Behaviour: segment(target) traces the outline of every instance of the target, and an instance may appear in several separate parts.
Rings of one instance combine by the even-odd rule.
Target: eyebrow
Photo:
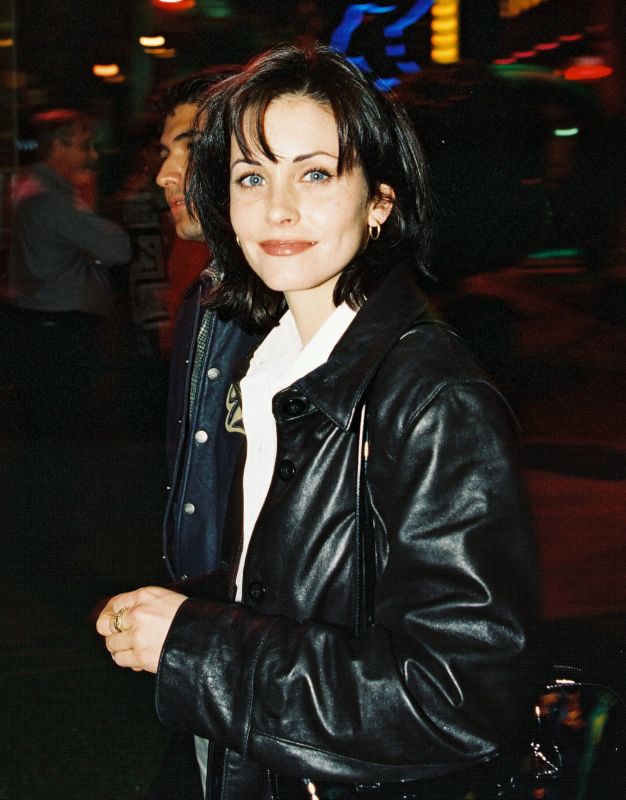
[[[186,140],[193,138],[196,132],[194,129],[188,129],[174,137],[173,141],[174,143]],[[159,141],[159,149],[168,151],[171,149],[166,145]]]
[[[297,155],[292,159],[292,163],[299,163],[321,155],[327,156],[336,160],[338,160],[338,156],[322,150],[314,151],[315,152]],[[232,170],[238,163],[255,166],[261,166],[260,162],[255,160],[249,160],[242,158],[234,161],[231,166]]]

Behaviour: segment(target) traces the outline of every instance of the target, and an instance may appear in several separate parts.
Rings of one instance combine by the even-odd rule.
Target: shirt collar
[[[278,326],[271,331],[255,353],[247,375],[252,375],[262,370],[267,372],[267,378],[273,392],[279,391],[318,367],[324,363],[355,317],[357,312],[344,303],[335,309],[307,344],[303,347],[292,313],[288,310],[282,317]]]

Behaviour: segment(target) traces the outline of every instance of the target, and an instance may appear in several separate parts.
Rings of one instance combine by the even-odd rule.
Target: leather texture
[[[162,723],[209,738],[226,756],[210,800],[233,800],[271,796],[267,777],[272,771],[336,784],[430,779],[483,764],[488,765],[525,735],[519,721],[529,716],[527,624],[534,609],[535,559],[524,495],[516,469],[514,424],[508,407],[457,336],[442,324],[414,325],[428,316],[427,304],[408,269],[398,265],[365,304],[325,364],[276,395],[273,405],[279,438],[275,472],[252,537],[246,561],[242,603],[188,600],[181,605],[164,645],[157,677],[156,706]],[[376,582],[372,623],[361,637],[355,636],[357,557],[354,531],[358,452],[358,411],[367,390],[369,439],[368,481],[376,557]],[[241,762],[261,765],[246,789],[241,786]],[[228,761],[239,765],[230,784]]]

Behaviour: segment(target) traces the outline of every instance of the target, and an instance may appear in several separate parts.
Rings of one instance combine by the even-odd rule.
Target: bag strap
[[[378,373],[376,372],[371,379],[364,393],[360,407],[356,473],[355,524],[355,553],[356,557],[355,594],[355,602],[353,620],[353,633],[358,638],[364,636],[367,630],[374,622],[375,617],[376,561],[376,543],[374,533],[374,513],[369,494],[368,475],[369,443],[368,418],[368,407],[369,397]],[[436,319],[427,318],[415,321],[401,336],[399,340],[416,332],[423,325],[439,325],[452,330],[446,323]]]
[[[367,421],[367,402],[363,401],[361,408],[358,438],[355,512],[356,584],[354,619],[354,633],[359,639],[374,622],[374,602],[376,578],[376,558],[373,525],[373,512],[369,498],[367,474],[369,451],[369,441]]]

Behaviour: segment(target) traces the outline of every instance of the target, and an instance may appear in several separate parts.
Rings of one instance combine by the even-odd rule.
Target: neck
[[[63,178],[72,183],[72,175],[70,171],[66,168],[64,168],[64,164],[53,158],[51,158],[42,162],[43,164]]]
[[[325,284],[308,290],[285,292],[285,297],[289,308],[292,313],[303,347],[309,342],[324,323],[332,314],[335,309],[333,301],[333,291],[336,280],[329,284]]]

